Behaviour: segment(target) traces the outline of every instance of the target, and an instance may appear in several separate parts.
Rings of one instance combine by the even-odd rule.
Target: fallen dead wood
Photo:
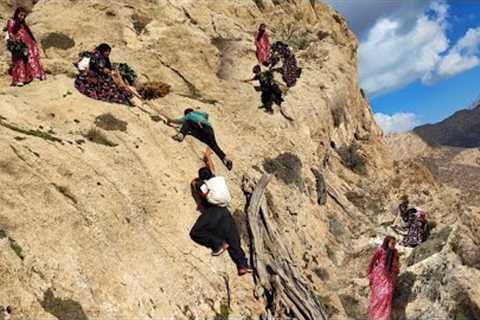
[[[280,232],[275,221],[271,217],[268,212],[268,206],[264,195],[265,189],[272,177],[266,173],[257,184],[247,177],[243,178],[242,187],[248,201],[247,215],[251,241],[252,262],[257,296],[265,298],[267,307],[262,319],[266,320],[281,319],[317,320],[327,319],[324,308],[313,290],[305,280],[299,271],[283,236]]]

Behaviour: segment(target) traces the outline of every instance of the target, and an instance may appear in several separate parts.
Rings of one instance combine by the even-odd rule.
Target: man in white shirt
[[[238,274],[241,276],[249,272],[247,261],[245,254],[241,247],[241,242],[239,233],[236,224],[227,207],[231,199],[229,191],[224,178],[214,176],[213,163],[210,158],[211,152],[208,148],[205,154],[205,161],[207,165],[199,170],[199,177],[192,182],[192,192],[197,201],[201,214],[192,228],[190,234],[191,239],[201,245],[212,249],[212,256],[218,256],[227,250],[230,256],[237,266]]]

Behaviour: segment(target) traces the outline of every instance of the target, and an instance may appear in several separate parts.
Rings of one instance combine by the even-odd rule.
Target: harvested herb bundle
[[[124,63],[116,63],[113,65],[114,69],[119,71],[122,77],[129,85],[133,85],[135,82],[137,78],[137,74],[136,73],[128,64]]]
[[[16,41],[9,39],[7,41],[7,49],[11,52],[13,56],[18,57],[22,57],[27,58],[29,54],[29,50],[27,45],[25,43],[18,41]]]

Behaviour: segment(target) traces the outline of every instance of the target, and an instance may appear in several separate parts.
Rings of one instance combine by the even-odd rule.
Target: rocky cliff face
[[[406,250],[402,253],[402,275],[395,309],[399,319],[426,319],[478,315],[478,229],[478,210],[472,206],[463,211],[458,196],[439,184],[425,167],[407,163],[394,163],[384,145],[382,134],[374,121],[367,101],[361,95],[357,77],[357,42],[343,18],[324,4],[307,0],[277,1],[172,1],[42,0],[26,4],[33,9],[27,20],[42,46],[49,80],[22,88],[9,88],[8,65],[10,59],[2,44],[0,62],[0,141],[3,151],[0,156],[0,275],[2,279],[0,303],[14,306],[14,319],[223,319],[228,316],[254,320],[266,309],[266,300],[254,297],[255,284],[250,277],[238,278],[229,257],[212,258],[207,250],[191,242],[188,232],[198,216],[188,185],[201,164],[200,155],[204,146],[189,136],[181,145],[170,138],[176,131],[154,121],[138,110],[91,100],[77,93],[73,86],[74,71],[72,64],[80,51],[87,50],[104,41],[113,44],[112,60],[131,64],[140,75],[140,81],[159,80],[172,85],[172,93],[154,103],[163,111],[176,116],[189,106],[209,112],[220,143],[235,163],[230,173],[217,161],[218,172],[228,178],[233,197],[231,210],[240,227],[246,250],[249,242],[244,208],[246,201],[240,186],[243,176],[259,179],[264,172],[276,175],[266,191],[268,206],[303,280],[311,287],[332,319],[365,319],[369,286],[365,274],[369,255],[382,239],[393,216],[391,210],[401,195],[410,191],[411,200],[427,207],[436,223],[430,245],[424,249]],[[289,122],[277,112],[273,116],[260,112],[259,92],[237,80],[251,77],[251,67],[256,63],[252,38],[258,24],[266,21],[275,40],[286,40],[294,50],[303,69],[302,79],[286,93],[285,111],[295,119]],[[12,9],[1,3],[2,25]],[[327,199],[321,206],[318,198]]]

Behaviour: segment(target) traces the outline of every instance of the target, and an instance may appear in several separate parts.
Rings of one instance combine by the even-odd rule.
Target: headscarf
[[[386,236],[383,242],[382,247],[386,252],[385,270],[388,272],[392,272],[394,257],[395,259],[396,249],[392,249],[388,246],[391,240],[395,240],[395,238],[391,236]]]
[[[30,36],[35,43],[36,41],[36,40],[33,34],[28,26],[25,21],[26,20],[20,21],[19,21],[18,17],[22,12],[26,14],[25,15],[27,14],[27,10],[23,7],[17,7],[12,18],[14,22],[15,23],[13,32],[14,34],[17,33],[22,26],[23,25]]]
[[[103,53],[107,51],[111,51],[111,46],[106,43],[102,43],[96,47],[94,53],[98,59],[105,61],[105,67],[109,69],[112,69],[112,65],[109,58],[103,55]]]
[[[266,24],[262,23],[259,26],[259,28],[257,34],[256,40],[259,41],[260,41],[260,38],[265,34],[266,30]]]
[[[96,47],[95,51],[102,53],[102,54],[107,51],[111,51],[111,46],[106,43],[102,43]]]

